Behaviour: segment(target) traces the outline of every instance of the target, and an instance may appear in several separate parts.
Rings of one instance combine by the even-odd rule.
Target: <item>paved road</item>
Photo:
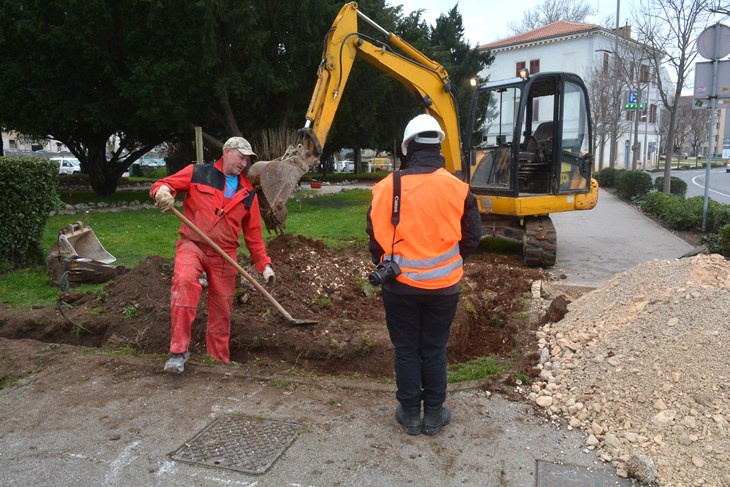
[[[730,204],[730,174],[724,168],[718,169],[711,169],[710,178],[710,184],[708,190],[708,197],[713,200],[723,204]],[[704,196],[706,173],[706,169],[693,169],[691,170],[672,171],[672,176],[677,177],[683,180],[687,183],[687,190],[686,197]],[[651,173],[653,179],[664,174],[659,173]]]

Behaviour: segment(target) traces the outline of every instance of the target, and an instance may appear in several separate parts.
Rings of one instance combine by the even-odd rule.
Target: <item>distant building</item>
[[[61,156],[69,156],[72,154],[65,145],[59,141],[51,138],[33,138],[13,131],[1,133],[2,139],[2,148],[5,156],[15,155],[32,156],[46,158]]]

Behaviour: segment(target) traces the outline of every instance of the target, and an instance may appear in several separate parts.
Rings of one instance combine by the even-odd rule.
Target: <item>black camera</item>
[[[369,274],[368,278],[371,285],[378,286],[395,279],[395,277],[401,274],[401,270],[398,264],[389,260],[385,260],[378,264],[375,270]]]

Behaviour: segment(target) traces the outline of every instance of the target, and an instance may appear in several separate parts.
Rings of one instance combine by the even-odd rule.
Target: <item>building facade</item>
[[[636,58],[632,62],[624,55],[619,56],[615,53],[639,52],[643,46],[631,39],[629,27],[620,28],[618,32],[595,25],[563,21],[559,21],[541,28],[519,35],[480,46],[481,50],[490,50],[495,57],[494,62],[480,76],[495,80],[514,77],[521,68],[527,68],[531,73],[553,71],[569,72],[577,74],[584,80],[591,93],[593,132],[596,145],[594,155],[595,169],[611,166],[618,168],[647,168],[656,167],[661,144],[659,99],[655,77],[649,68],[649,62]],[[619,87],[611,103],[618,105],[621,113],[615,114],[611,132],[618,135],[609,138],[607,125],[597,113],[601,89],[591,89],[591,83],[605,83],[611,80]],[[665,81],[669,81],[665,73],[660,73]],[[612,152],[611,143],[614,139],[616,146]],[[614,161],[609,160],[613,152]]]

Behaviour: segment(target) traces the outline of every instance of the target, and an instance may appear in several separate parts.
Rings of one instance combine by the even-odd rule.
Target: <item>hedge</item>
[[[0,273],[43,263],[41,238],[50,213],[61,205],[57,192],[59,173],[59,167],[57,161],[27,157],[0,157],[0,229]]]

